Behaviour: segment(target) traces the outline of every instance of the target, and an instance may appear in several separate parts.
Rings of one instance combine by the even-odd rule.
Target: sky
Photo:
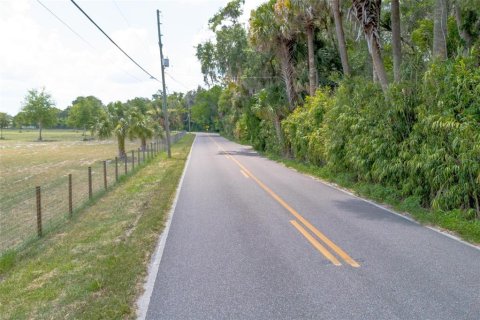
[[[153,80],[126,57],[68,0],[0,0],[0,39],[2,48],[0,52],[0,111],[15,116],[21,109],[29,89],[45,90],[51,95],[57,108],[66,109],[76,97],[92,95],[100,98],[104,104],[114,101],[124,101],[137,97],[150,97],[161,88],[161,82]],[[166,69],[167,92],[185,92],[204,85],[199,63],[195,56],[195,46],[213,36],[208,29],[208,20],[229,0],[159,0],[155,1],[89,0],[75,0],[77,4],[129,55],[148,72],[161,81],[160,57],[158,43],[156,9],[161,11],[161,27],[164,56],[169,58],[170,67]],[[266,0],[245,0],[244,13],[241,21],[247,23],[250,11]],[[67,24],[74,32],[54,17],[42,4]]]

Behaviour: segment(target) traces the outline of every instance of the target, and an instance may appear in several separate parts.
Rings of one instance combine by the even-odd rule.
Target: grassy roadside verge
[[[23,250],[6,257],[0,264],[0,319],[130,319],[135,317],[135,300],[142,290],[142,282],[146,274],[147,265],[160,231],[164,228],[165,216],[169,209],[190,148],[193,141],[193,136],[188,135],[172,147],[172,159],[167,159],[163,154],[119,185],[75,218],[69,223]]]
[[[421,223],[425,225],[431,225],[458,236],[463,239],[473,244],[480,245],[480,221],[468,218],[463,210],[441,211],[423,208],[420,204],[419,199],[412,197],[404,199],[397,190],[377,184],[359,182],[355,182],[348,174],[335,174],[324,168],[302,163],[295,160],[287,159],[275,155],[267,154],[263,154],[270,159],[281,163],[300,172],[316,177],[344,188],[357,195],[367,198],[392,209],[398,212],[409,216]]]

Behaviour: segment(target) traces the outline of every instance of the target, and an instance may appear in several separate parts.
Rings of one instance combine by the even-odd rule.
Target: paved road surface
[[[443,235],[402,218],[364,201],[259,156],[249,148],[228,141],[218,135],[198,134],[194,144],[148,308],[147,319],[474,319],[480,319],[480,251]]]

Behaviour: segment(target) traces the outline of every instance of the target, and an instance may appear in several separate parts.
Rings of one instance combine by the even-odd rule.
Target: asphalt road
[[[249,148],[229,141],[217,135],[199,134],[196,138],[172,220],[147,311],[147,319],[447,319],[480,319],[480,250],[407,220],[369,203],[259,156]]]

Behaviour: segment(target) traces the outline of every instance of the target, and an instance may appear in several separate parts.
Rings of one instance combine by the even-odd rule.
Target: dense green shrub
[[[432,64],[425,75],[421,95],[422,102],[416,109],[418,119],[414,127],[402,156],[410,175],[403,185],[405,192],[420,195],[425,202],[438,209],[475,208],[479,215],[480,177],[480,70],[473,60],[461,58],[453,61]]]
[[[337,90],[333,107],[326,113],[323,130],[325,137],[325,154],[329,167],[336,171],[346,170],[351,172],[361,181],[382,182],[394,186],[404,174],[402,165],[398,160],[398,156],[402,143],[409,133],[413,119],[410,95],[406,94],[404,86],[392,86],[386,99],[379,87],[371,82],[366,82],[361,78],[344,81]]]
[[[480,70],[474,58],[459,58],[453,61],[431,64],[417,87],[411,82],[391,85],[385,96],[379,86],[362,78],[353,78],[342,81],[334,94],[330,95],[327,89],[319,90],[315,96],[299,107],[282,122],[286,143],[296,159],[317,165],[326,165],[332,172],[349,174],[359,181],[379,183],[389,188],[396,188],[405,197],[415,197],[425,206],[443,210],[463,209],[474,214],[466,214],[465,217],[480,216]]]
[[[314,97],[307,97],[305,104],[296,108],[294,112],[286,119],[282,122],[285,138],[285,142],[295,158],[312,164],[321,165],[325,165],[325,153],[324,149],[325,143],[322,131],[322,125],[325,112],[330,109],[333,100],[327,89],[319,89]]]

